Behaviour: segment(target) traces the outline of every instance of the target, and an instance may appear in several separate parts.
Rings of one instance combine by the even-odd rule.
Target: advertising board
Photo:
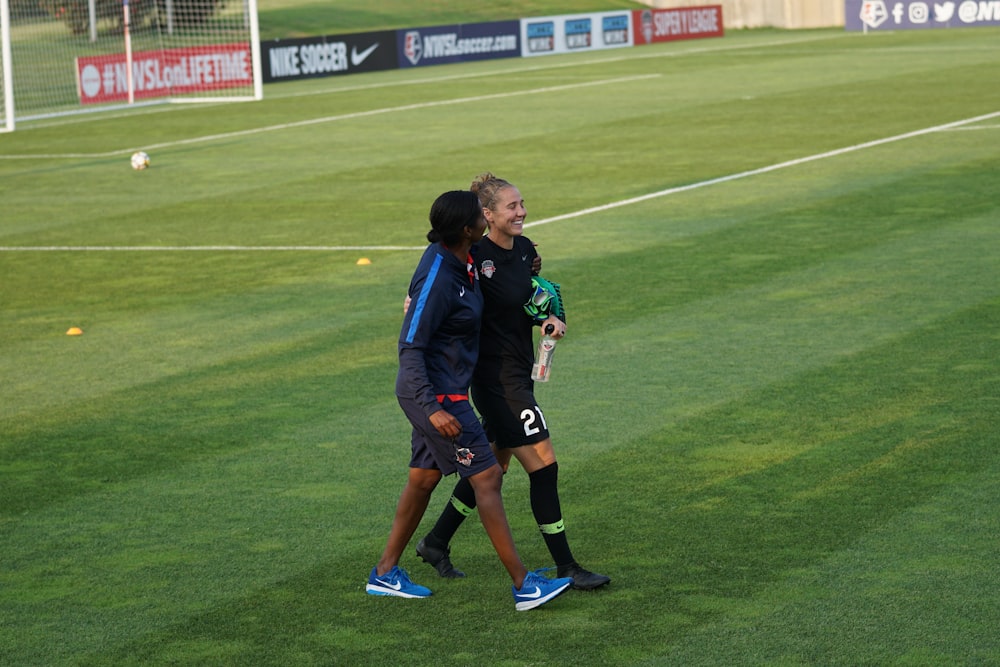
[[[722,9],[721,5],[709,6],[667,9],[633,10],[633,21],[635,33],[634,42],[639,45],[671,41],[724,36]]]
[[[632,46],[633,42],[631,14],[628,10],[613,12],[604,12],[580,15],[551,16],[521,20],[521,55],[525,57],[587,51]]]
[[[372,32],[293,39],[272,40],[261,44],[263,79],[265,83],[393,69],[397,68],[396,31],[391,31]]]
[[[398,67],[405,68],[470,61],[516,57],[520,55],[518,21],[513,21],[466,24],[417,28],[397,31]]]
[[[845,30],[852,31],[953,28],[958,27],[1000,26],[1000,0],[948,0],[941,2],[934,0],[845,0]]]
[[[132,75],[135,99],[147,99],[253,85],[253,80],[250,44],[237,43],[212,45],[138,52],[132,54]],[[76,59],[77,89],[81,104],[103,103],[128,100],[128,66],[126,53],[80,57]]]

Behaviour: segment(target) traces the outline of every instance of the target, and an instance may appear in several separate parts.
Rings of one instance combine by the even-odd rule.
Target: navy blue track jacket
[[[416,269],[408,290],[411,302],[403,321],[398,345],[399,367],[396,383],[397,397],[414,400],[420,404],[428,416],[441,409],[437,395],[467,395],[473,372],[478,358],[483,300],[477,275],[439,242],[427,247]]]

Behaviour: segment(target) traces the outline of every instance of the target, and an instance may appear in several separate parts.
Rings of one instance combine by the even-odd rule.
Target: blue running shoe
[[[558,596],[570,588],[573,583],[573,578],[565,578],[549,579],[535,572],[528,572],[520,589],[512,587],[516,610],[521,611],[529,610],[542,605]]]
[[[372,569],[366,587],[366,592],[371,595],[404,597],[405,598],[426,598],[432,594],[431,590],[423,586],[418,585],[412,582],[405,570],[395,565],[390,571],[381,576],[377,576],[377,568]]]

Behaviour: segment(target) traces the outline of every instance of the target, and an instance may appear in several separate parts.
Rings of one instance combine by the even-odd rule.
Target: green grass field
[[[397,29],[458,23],[473,23],[582,12],[644,8],[643,3],[627,0],[501,0],[480,3],[463,0],[422,0],[418,5],[408,0],[380,0],[376,5],[369,0],[339,0],[332,2],[317,0],[264,0],[258,8],[262,39],[349,33],[381,29]]]
[[[0,138],[0,665],[982,665],[999,664],[1000,564],[995,538],[1000,532],[1000,202],[1000,29],[884,33],[737,31],[723,38],[578,55],[460,65],[268,86],[262,103],[148,109],[26,124]],[[508,580],[476,520],[456,537],[452,559],[470,576],[445,582],[408,550],[401,564],[435,592],[427,601],[367,597],[363,583],[382,548],[406,471],[409,430],[392,394],[402,297],[424,241],[429,204],[441,191],[463,187],[487,169],[520,185],[547,276],[563,284],[570,332],[557,351],[552,381],[537,390],[559,453],[563,506],[571,543],[582,564],[614,578],[607,590],[569,593],[535,612],[515,613]],[[526,475],[513,469],[504,483],[508,515],[528,567],[551,565],[529,510]],[[151,153],[151,169],[133,173],[127,158],[137,148]],[[451,491],[446,479],[424,524],[427,528]]]

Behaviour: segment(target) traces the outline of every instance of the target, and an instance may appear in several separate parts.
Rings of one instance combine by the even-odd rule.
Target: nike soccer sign
[[[375,32],[296,39],[285,39],[262,43],[263,79],[265,83],[272,82],[392,69],[397,68],[396,32],[392,31]]]

